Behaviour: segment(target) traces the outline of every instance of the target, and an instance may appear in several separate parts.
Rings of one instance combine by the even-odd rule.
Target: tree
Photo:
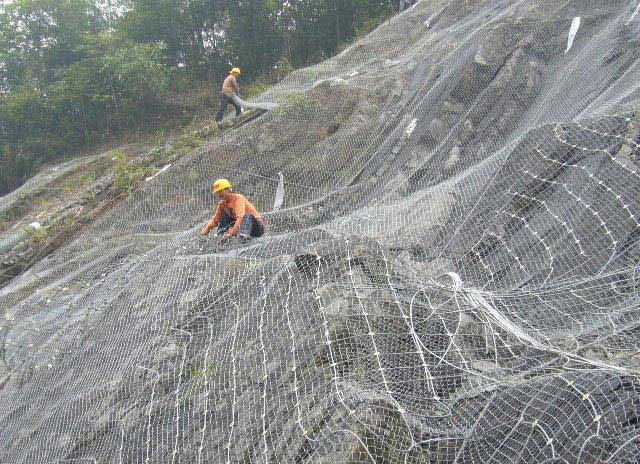
[[[78,46],[85,35],[97,33],[106,26],[93,0],[16,0],[12,3],[0,5],[0,82],[3,91],[7,91],[25,84],[43,86],[57,79],[66,67],[83,58]]]
[[[225,49],[223,54],[218,57],[221,61],[226,59],[228,65],[238,64],[246,71],[246,75],[254,77],[269,73],[280,57],[282,48],[280,42],[282,36],[278,29],[278,16],[277,3],[257,0],[238,0],[236,4],[226,12],[230,20],[225,26],[219,29],[220,36],[224,38]]]
[[[289,39],[290,46],[288,52],[294,66],[308,65],[334,55],[341,44],[352,40],[372,18],[380,19],[390,15],[391,11],[389,1],[381,0],[301,0],[294,2],[283,2],[281,13],[284,17],[285,29],[284,33]]]
[[[165,97],[169,74],[187,83],[185,88],[213,75],[219,81],[232,65],[242,67],[245,78],[250,81],[269,75],[287,61],[287,68],[305,66],[333,56],[344,43],[369,30],[390,14],[393,0],[14,0],[0,5],[0,161],[4,162],[0,182],[15,187],[36,165],[118,134],[125,129],[139,130],[154,126],[163,112],[171,113]]]
[[[16,177],[6,183],[15,184],[15,178],[22,179],[26,170],[62,155],[118,134],[125,129],[155,125],[158,114],[166,108],[163,99],[167,86],[167,69],[163,61],[164,51],[159,44],[138,44],[116,40],[107,32],[85,45],[86,58],[71,65],[65,70],[61,79],[42,88],[25,84],[10,94],[0,98],[0,128],[3,134],[4,158],[13,162],[15,169],[4,172]]]
[[[230,0],[129,0],[128,4],[129,8],[120,21],[117,27],[125,36],[140,43],[150,43],[163,42],[166,46],[167,59],[172,66],[181,65],[192,71],[194,76],[203,77],[208,69],[208,63],[213,51],[218,51],[217,55],[221,56],[220,38],[218,34],[219,24],[225,16]]]

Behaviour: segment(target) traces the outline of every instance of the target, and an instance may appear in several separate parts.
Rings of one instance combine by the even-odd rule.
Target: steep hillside
[[[96,462],[371,463],[635,463],[640,457],[640,147],[638,106],[640,74],[640,8],[632,0],[535,1],[422,0],[337,56],[317,66],[297,71],[257,99],[280,106],[241,128],[209,141],[99,216],[68,243],[0,289],[0,463]],[[216,205],[209,188],[217,177],[227,177],[266,214],[269,234],[246,244],[223,246],[198,234]],[[284,178],[284,205],[272,212],[280,172]]]

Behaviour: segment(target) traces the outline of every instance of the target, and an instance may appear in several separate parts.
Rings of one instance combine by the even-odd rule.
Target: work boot
[[[216,124],[219,130],[222,130],[223,126],[223,125],[221,121],[217,121]]]
[[[248,235],[244,233],[240,233],[238,236],[238,239],[242,242],[246,242],[252,238]]]

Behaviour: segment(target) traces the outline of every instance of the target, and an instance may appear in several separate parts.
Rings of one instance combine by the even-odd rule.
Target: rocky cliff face
[[[640,177],[638,105],[640,13],[631,1],[422,1],[331,60],[295,73],[259,99],[280,103],[280,107],[184,158],[101,217],[73,241],[0,290],[0,424],[0,462],[242,462],[345,463],[638,462],[640,298]],[[271,210],[280,172],[284,174],[285,205],[267,215],[268,235],[244,245],[223,246],[197,236],[215,204],[208,191],[212,178],[226,176],[263,211]]]

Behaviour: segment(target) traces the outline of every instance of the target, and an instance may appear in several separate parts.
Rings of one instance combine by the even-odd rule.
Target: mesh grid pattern
[[[637,1],[432,1],[422,0],[331,60],[296,72],[256,100],[280,104],[278,108],[182,159],[92,224],[73,241],[0,290],[3,367],[0,378],[0,463],[180,463],[635,463],[640,459],[640,197],[638,87],[640,81]],[[209,192],[211,180],[225,176],[266,215],[268,235],[247,244],[221,248],[197,235],[216,204]],[[284,205],[270,213],[281,171],[284,177]],[[582,18],[570,48],[568,34],[575,17]]]

